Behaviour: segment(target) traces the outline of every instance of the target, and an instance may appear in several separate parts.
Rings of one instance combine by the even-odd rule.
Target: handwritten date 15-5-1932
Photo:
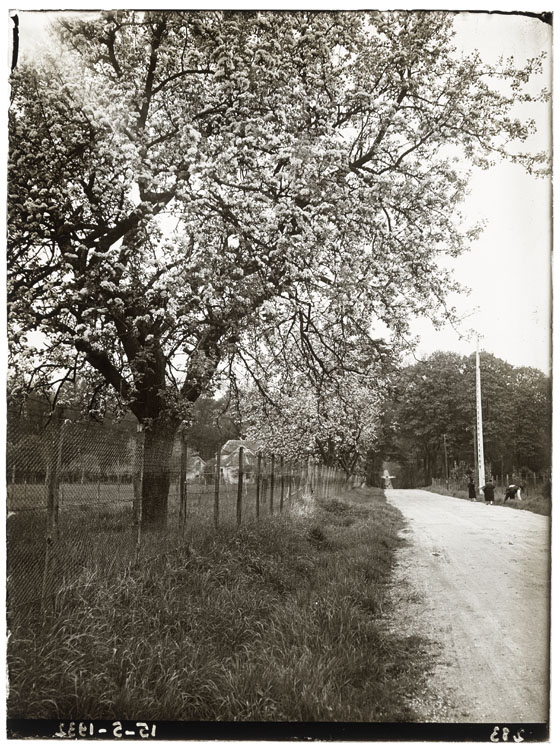
[[[142,739],[152,739],[156,737],[156,724],[148,722],[127,722],[125,726],[119,721],[114,721],[110,723],[103,722],[103,723],[87,721],[71,721],[69,722],[61,722],[57,731],[54,736],[60,738],[84,738],[91,737],[113,739],[129,738],[138,737]]]

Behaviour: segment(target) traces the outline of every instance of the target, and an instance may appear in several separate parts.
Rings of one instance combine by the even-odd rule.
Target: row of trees
[[[433,476],[444,476],[446,466],[474,467],[476,463],[475,446],[475,355],[467,357],[450,352],[437,352],[426,359],[404,368],[388,356],[384,368],[372,382],[348,372],[329,381],[330,389],[315,388],[308,378],[290,376],[291,391],[286,395],[267,381],[265,396],[254,386],[220,398],[201,397],[195,405],[189,425],[181,431],[184,441],[205,460],[212,458],[227,440],[247,437],[263,449],[294,459],[312,453],[326,465],[341,468],[349,475],[357,470],[369,473],[369,481],[378,484],[383,460],[397,461],[404,468],[399,482],[414,485],[429,484]],[[481,356],[482,406],[485,458],[496,473],[509,474],[521,470],[543,473],[550,469],[552,404],[550,379],[538,369],[514,366],[484,351]],[[28,464],[28,470],[46,467],[53,437],[50,401],[36,397],[28,399],[23,410],[14,407],[8,411],[8,467]],[[87,456],[74,457],[75,444],[66,449],[80,466],[105,467],[106,473],[133,463],[135,431],[129,420],[115,424],[119,414],[106,410],[103,429],[95,420],[81,420],[83,435],[89,434]],[[79,419],[83,388],[65,388],[66,415]]]
[[[108,418],[102,421],[89,415],[85,419],[83,405],[76,402],[68,392],[63,400],[66,408],[53,411],[51,400],[39,394],[31,394],[22,402],[8,401],[6,427],[6,474],[9,482],[41,483],[47,481],[53,463],[59,456],[61,470],[74,481],[89,481],[93,478],[108,477],[116,478],[134,472],[136,425],[130,414],[117,420]]]
[[[402,464],[406,483],[429,485],[433,476],[445,477],[445,451],[449,470],[454,464],[475,468],[476,462],[474,429],[476,425],[475,354],[466,357],[450,352],[437,352],[426,359],[403,369],[395,379],[392,395],[385,405],[381,441],[373,449],[370,459],[390,458]],[[496,473],[511,474],[516,470],[549,471],[551,463],[551,443],[552,395],[550,378],[536,368],[516,367],[484,351],[481,356],[482,409],[485,459]]]
[[[50,465],[59,453],[61,471],[73,481],[83,481],[101,477],[114,479],[125,474],[129,477],[139,471],[137,452],[138,434],[134,417],[131,413],[121,413],[114,399],[105,402],[103,414],[90,412],[84,399],[87,385],[78,379],[77,388],[68,384],[58,393],[57,408],[53,411],[52,395],[33,393],[27,394],[25,399],[9,399],[7,417],[6,474],[9,482],[42,482],[47,480]],[[241,434],[239,420],[230,407],[230,399],[202,397],[195,406],[189,426],[174,435],[175,441],[171,467],[177,475],[181,450],[180,445],[181,440],[205,460],[212,458],[224,443],[231,439],[239,438]]]
[[[453,46],[453,14],[434,12],[321,13],[317,12],[112,11],[62,18],[57,28],[59,51],[17,67],[11,81],[8,218],[8,290],[12,390],[49,390],[79,376],[87,378],[91,409],[107,390],[145,429],[143,503],[146,526],[165,524],[173,437],[182,424],[192,420],[194,404],[229,378],[233,392],[242,391],[255,430],[266,438],[262,414],[285,418],[286,433],[301,408],[310,430],[303,443],[348,467],[372,440],[391,358],[402,348],[411,315],[449,316],[444,295],[456,286],[437,261],[443,255],[459,255],[477,231],[463,222],[459,210],[468,182],[468,171],[459,162],[487,166],[500,155],[535,171],[543,157],[513,151],[531,133],[531,123],[510,115],[516,103],[536,100],[525,87],[541,61],[530,60],[518,70],[508,61],[491,68],[476,53],[461,56]],[[367,430],[359,420],[367,412]]]

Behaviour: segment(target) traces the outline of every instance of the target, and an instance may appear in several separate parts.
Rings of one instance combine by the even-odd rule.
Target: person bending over
[[[509,500],[518,499],[516,500],[522,501],[521,492],[521,486],[514,484],[510,484],[506,489],[504,499],[505,504]]]

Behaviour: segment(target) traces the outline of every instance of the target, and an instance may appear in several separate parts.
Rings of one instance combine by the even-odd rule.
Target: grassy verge
[[[386,503],[380,490],[358,489],[333,499],[244,526],[238,531],[197,528],[190,545],[142,562],[108,579],[91,574],[82,587],[59,595],[54,612],[48,618],[14,626],[9,642],[10,687],[7,716],[14,718],[98,718],[184,720],[297,721],[415,721],[407,700],[422,686],[422,665],[418,660],[418,640],[389,634],[383,624],[389,581],[401,523],[400,512]]]
[[[543,515],[551,515],[551,499],[541,494],[522,494],[523,498],[521,502],[516,499],[508,500],[504,505],[503,501],[505,490],[497,486],[495,494],[495,504],[524,510]],[[435,487],[428,486],[421,489],[443,495],[466,499],[468,499],[468,492],[465,490],[456,490],[452,489],[448,490],[444,487],[439,486]],[[485,502],[480,494],[477,499],[477,502]]]

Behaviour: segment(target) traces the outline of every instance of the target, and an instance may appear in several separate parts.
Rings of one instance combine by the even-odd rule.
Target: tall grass
[[[154,557],[155,548],[110,579],[85,570],[80,587],[60,593],[51,614],[14,625],[10,636],[8,661],[10,683],[8,710],[9,718],[284,721],[413,721],[415,717],[406,699],[421,687],[423,671],[418,640],[391,635],[383,624],[388,604],[387,592],[402,519],[398,511],[386,503],[380,490],[353,490],[340,499],[308,504],[305,511],[262,519],[239,529],[194,528],[190,544]]]

